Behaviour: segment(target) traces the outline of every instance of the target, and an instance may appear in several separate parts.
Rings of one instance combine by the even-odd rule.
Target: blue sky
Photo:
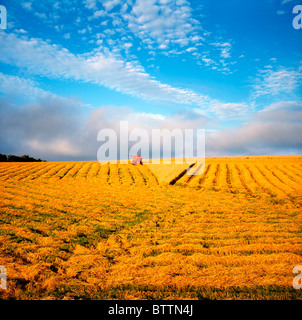
[[[260,0],[250,1],[228,0],[82,0],[41,1],[33,0],[0,1],[7,9],[7,29],[0,32],[0,153],[29,154],[49,160],[95,160],[98,147],[96,139],[98,131],[105,127],[118,128],[119,120],[131,121],[131,127],[156,128],[206,128],[206,156],[269,154],[302,154],[302,29],[293,29],[293,8],[300,1],[288,0]]]

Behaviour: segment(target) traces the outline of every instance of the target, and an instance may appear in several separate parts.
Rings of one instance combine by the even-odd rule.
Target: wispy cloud
[[[17,66],[23,69],[25,68],[30,74],[59,79],[73,79],[79,81],[94,83],[117,91],[126,94],[152,101],[165,101],[177,104],[186,105],[198,108],[199,112],[205,114],[214,114],[220,118],[224,119],[231,118],[240,118],[248,112],[248,106],[243,103],[223,102],[198,92],[184,88],[177,88],[159,81],[151,77],[139,63],[131,61],[124,61],[108,51],[103,52],[93,52],[82,55],[74,55],[66,49],[39,39],[28,38],[27,36],[19,37],[13,34],[2,33],[0,36],[0,42],[1,52],[0,61]]]
[[[211,98],[188,89],[176,88],[153,79],[138,63],[124,61],[109,53],[92,53],[84,55],[75,55],[63,48],[49,44],[39,39],[34,39],[25,37],[19,38],[12,34],[1,33],[0,38],[0,42],[1,52],[0,61],[15,65],[21,68],[26,68],[30,73],[48,77],[75,79],[81,81],[85,81],[99,84],[115,90],[124,93],[150,100],[160,100],[183,104],[196,105],[207,111],[211,102]]]
[[[282,6],[283,5],[287,3],[294,1],[292,0],[282,0],[281,4],[282,2]]]
[[[282,15],[286,14],[286,11],[282,10],[278,10],[277,13],[277,15]]]
[[[279,95],[283,93],[294,93],[295,89],[301,86],[302,73],[301,69],[296,70],[288,69],[283,67],[279,67],[276,71],[270,65],[266,69],[260,70],[257,77],[256,82],[253,86],[252,98],[255,99],[258,97],[265,95],[270,95],[275,96]]]
[[[29,79],[20,78],[16,76],[11,75],[7,75],[0,72],[0,92],[10,97],[18,95],[22,96],[27,99],[34,100],[38,98],[46,98],[54,95],[37,87],[37,84],[33,81]]]

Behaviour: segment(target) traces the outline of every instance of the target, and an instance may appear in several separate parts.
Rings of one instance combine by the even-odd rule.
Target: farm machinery
[[[133,155],[128,155],[128,160],[130,156],[131,157],[133,158],[132,160],[132,164],[134,165],[141,164],[141,165],[143,164],[142,157],[140,154],[139,156]]]

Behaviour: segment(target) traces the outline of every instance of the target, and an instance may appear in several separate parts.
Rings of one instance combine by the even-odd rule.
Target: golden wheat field
[[[302,292],[293,288],[293,267],[302,263],[302,156],[284,156],[264,157],[207,158],[201,175],[192,176],[184,174],[190,164],[179,165],[149,164],[134,166],[130,164],[103,164],[90,162],[0,163],[0,264],[7,268],[7,290],[0,290],[0,299],[301,299]],[[197,170],[194,165],[190,170]]]

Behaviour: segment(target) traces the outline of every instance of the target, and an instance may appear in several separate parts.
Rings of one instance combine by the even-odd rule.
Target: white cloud
[[[23,8],[29,11],[33,10],[32,9],[32,2],[27,1],[29,2],[24,2],[21,4]]]
[[[64,26],[64,34],[70,33],[70,38],[73,38],[73,31],[77,33],[77,35],[86,33],[80,40],[91,44],[96,43],[96,35],[100,31],[97,24],[90,27],[84,24],[85,19],[94,23],[97,18],[100,25],[111,25],[110,29],[105,30],[103,46],[127,58],[133,54],[133,50],[124,50],[122,38],[126,35],[130,35],[140,41],[142,45],[151,52],[158,50],[159,53],[166,55],[178,55],[182,54],[186,55],[195,53],[194,57],[197,61],[197,65],[204,65],[197,54],[202,51],[203,55],[208,52],[210,58],[215,61],[215,70],[224,72],[225,73],[229,72],[225,65],[224,59],[230,59],[230,46],[223,46],[224,42],[220,41],[223,47],[218,47],[219,57],[217,57],[217,49],[213,50],[213,46],[207,43],[211,34],[202,28],[200,22],[194,19],[194,12],[188,0],[134,0],[136,1],[129,0],[125,1],[119,0],[84,0],[82,4],[85,8],[78,7],[79,16],[74,18],[74,23],[78,26],[77,30],[72,30],[69,23],[59,26],[59,18],[64,19],[65,14],[74,10],[74,0],[63,0],[59,3],[57,0],[54,4],[48,1],[48,5],[53,8],[53,12],[49,12],[45,11],[45,3],[33,2],[35,15],[40,17],[47,25],[61,32]],[[83,15],[87,8],[92,13],[85,17]]]
[[[128,121],[129,121],[148,122],[153,120],[157,121],[161,121],[166,119],[166,117],[160,114],[147,113],[143,112],[135,112],[129,114],[126,119]]]
[[[117,0],[104,0],[106,1],[102,1],[102,4],[104,8],[108,11],[110,11],[115,7],[118,5],[120,5],[124,2],[123,1]]]
[[[219,42],[217,43],[212,43],[213,46],[220,48],[221,52],[220,54],[222,58],[227,59],[225,58],[229,58],[231,57],[230,52],[231,48],[231,44],[229,42],[225,42],[219,43]]]
[[[84,0],[84,2],[85,6],[89,9],[92,9],[97,10],[97,0]]]
[[[62,36],[66,39],[70,39],[71,36],[70,33],[67,33]]]
[[[292,0],[282,0],[282,5],[286,4],[287,3],[294,1]]]
[[[16,30],[16,32],[22,34],[26,34],[27,32],[27,31],[23,29],[18,29],[20,30]]]
[[[249,106],[245,103],[224,103],[217,100],[212,100],[210,104],[210,107],[212,111],[217,117],[219,119],[224,120],[228,120],[243,119],[247,117],[251,111]],[[200,108],[193,108],[192,110],[198,115],[206,116],[205,115],[205,111]]]
[[[56,45],[51,45],[39,39],[19,38],[12,34],[0,33],[0,44],[1,52],[0,61],[26,69],[33,74],[49,77],[64,78],[69,78],[81,81],[85,81],[99,84],[124,93],[144,98],[150,100],[160,100],[183,104],[197,105],[206,110],[212,100],[208,97],[188,89],[176,88],[153,79],[138,63],[124,61],[109,53],[98,53],[81,56],[77,56],[69,52],[67,49],[61,48]]]
[[[74,157],[82,155],[83,150],[78,149],[76,146],[72,145],[70,141],[63,139],[58,138],[51,141],[40,141],[36,139],[34,139],[26,141],[26,148],[33,151],[33,152],[38,153],[43,155],[48,154],[56,155],[61,157],[63,156]]]
[[[228,155],[262,155],[285,154],[302,154],[302,103],[293,101],[285,101],[273,104],[265,108],[261,111],[257,113],[248,121],[237,128],[225,129],[218,131],[208,135],[206,145],[207,155],[223,156]]]
[[[185,50],[188,52],[193,52],[197,50],[197,48],[195,47],[190,47]]]
[[[100,145],[97,140],[97,133],[104,128],[111,128],[119,135],[120,121],[129,121],[129,130],[141,128],[149,132],[153,128],[201,128],[205,118],[194,115],[193,120],[188,116],[188,112],[169,116],[158,114],[142,112],[135,112],[128,108],[111,106],[94,109],[88,109],[83,113],[82,104],[78,101],[57,96],[34,87],[34,83],[17,77],[6,76],[13,88],[17,88],[21,83],[23,89],[16,92],[14,97],[7,96],[4,100],[0,100],[0,149],[7,154],[27,154],[49,160],[96,160],[97,151]],[[35,100],[22,105],[16,105],[13,100],[21,98],[29,87],[31,91],[37,90]],[[0,80],[5,79],[5,74]]]
[[[129,121],[129,129],[138,128],[143,128],[148,131],[154,128],[161,128],[200,129],[213,125],[213,121],[205,116],[200,109],[196,110],[186,109],[179,113],[170,115],[164,115],[156,113],[136,112],[128,108],[117,108],[113,106],[89,110],[83,114],[82,104],[78,101],[58,96],[38,88],[33,81],[5,75],[0,73],[0,92],[4,88],[7,95],[5,100],[0,100],[0,142],[1,150],[6,153],[27,154],[49,160],[85,159],[95,160],[99,145],[96,139],[98,131],[104,128],[111,128],[118,133],[120,121]],[[207,130],[206,151],[206,156],[233,155],[273,154],[289,153],[298,154],[302,152],[302,102],[285,101],[270,105],[255,114],[247,121],[237,128],[217,130]],[[14,96],[24,97],[24,93],[28,93],[36,98],[34,102],[18,107],[14,105],[7,88],[11,86],[11,93],[15,90]],[[245,108],[244,104],[218,104],[216,106],[216,111],[221,113],[233,111],[234,113],[240,112]]]
[[[191,9],[189,3],[186,1],[177,1],[173,0],[169,1],[161,1],[157,2],[154,0],[137,0],[133,6],[130,14],[126,14],[122,17],[127,21],[129,29],[137,36],[143,40],[147,39],[151,39],[156,42],[158,46],[163,46],[168,47],[169,43],[176,44],[183,46],[188,44],[190,40],[194,37],[194,41],[196,41],[196,27],[199,23],[192,18]]]
[[[209,66],[213,64],[216,64],[215,61],[209,58],[202,58],[202,61],[207,65],[205,66]]]
[[[292,93],[297,87],[301,85],[300,81],[302,78],[302,72],[298,70],[292,70],[281,67],[277,70],[273,70],[273,66],[267,66],[267,69],[259,71],[258,76],[256,83],[253,87],[254,91],[252,95],[254,99],[260,96],[265,95],[271,95],[276,96],[283,93]]]
[[[47,20],[47,15],[44,13],[35,12],[34,15],[41,19],[41,20],[45,20],[43,21]]]
[[[19,95],[27,99],[31,100],[39,98],[47,98],[56,96],[51,93],[38,88],[36,83],[30,79],[26,79],[20,78],[16,76],[11,75],[7,75],[0,72],[0,92],[8,96],[15,96]]]
[[[94,12],[93,15],[95,18],[102,17],[106,16],[106,12],[103,10],[98,10]]]
[[[47,159],[62,159],[62,157],[70,158],[85,154],[85,147],[81,144],[82,126],[82,122],[85,118],[83,111],[83,106],[81,102],[73,99],[58,96],[54,94],[35,87],[35,83],[29,80],[19,78],[15,76],[9,76],[0,74],[0,92],[4,92],[6,95],[4,99],[0,99],[0,148],[7,154],[11,153],[16,154],[30,154],[36,157]],[[29,95],[31,99],[24,99],[24,95]],[[8,92],[7,84],[11,87],[11,92]]]
[[[218,102],[213,104],[213,109],[214,109],[217,116],[222,119],[238,119],[246,116],[249,111],[249,107],[247,104],[243,103],[224,103]]]

